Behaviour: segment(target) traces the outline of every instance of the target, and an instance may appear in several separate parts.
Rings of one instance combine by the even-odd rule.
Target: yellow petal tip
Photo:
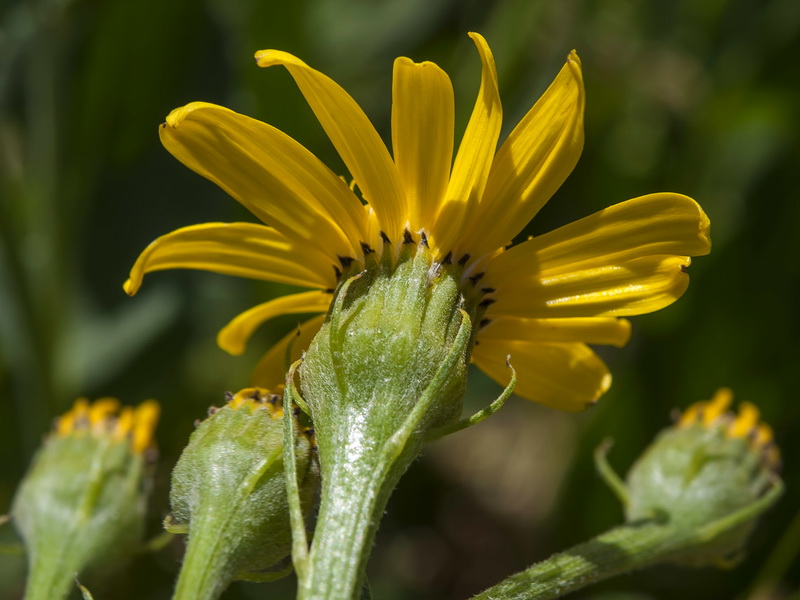
[[[192,107],[192,103],[172,110],[167,116],[165,121],[162,125],[162,127],[168,126],[175,128],[179,126],[193,108]]]
[[[237,336],[231,335],[229,326],[219,330],[217,337],[217,345],[226,352],[234,356],[241,356],[245,351],[246,347],[242,340],[237,338]]]
[[[272,49],[266,49],[255,52],[255,59],[258,66],[264,68],[276,65],[290,65],[305,66],[305,63],[298,58],[291,54],[286,52]]]
[[[130,278],[123,283],[123,289],[128,296],[134,296],[137,292],[140,286],[134,284]]]
[[[704,254],[709,254],[711,249],[710,224],[710,220],[703,210],[699,209],[701,214],[698,231],[698,235],[705,244]]]
[[[632,327],[630,321],[626,319],[618,319],[617,323],[619,326],[620,336],[616,341],[615,346],[621,348],[627,345],[630,339],[632,332]]]
[[[165,122],[162,125],[162,129],[168,126],[176,129],[187,118],[189,114],[198,109],[209,107],[222,110],[230,110],[220,106],[205,102],[196,101],[174,109],[167,115]]]

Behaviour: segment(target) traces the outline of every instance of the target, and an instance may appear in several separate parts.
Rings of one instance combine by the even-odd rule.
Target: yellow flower
[[[781,464],[780,452],[774,440],[772,428],[766,423],[760,421],[760,410],[751,402],[741,402],[738,416],[728,410],[732,402],[733,394],[729,388],[719,388],[711,400],[694,403],[683,412],[677,424],[679,430],[698,426],[710,431],[718,431],[724,433],[724,438],[745,440],[754,451],[759,453],[765,466],[774,471],[778,471]]]
[[[109,437],[114,441],[128,440],[134,453],[142,453],[153,446],[153,435],[160,413],[160,405],[154,400],[146,400],[135,408],[129,407],[120,408],[120,403],[116,398],[103,397],[91,404],[84,398],[79,398],[74,404],[72,409],[57,419],[55,426],[56,437],[66,437],[72,435],[91,435],[100,439]]]
[[[163,144],[178,160],[224,189],[268,225],[211,223],[181,228],[156,240],[139,257],[124,288],[130,295],[138,291],[145,273],[170,268],[189,268],[305,286],[316,290],[283,297],[245,311],[219,333],[219,345],[233,354],[240,354],[253,331],[265,321],[280,314],[326,312],[340,276],[408,243],[428,245],[439,263],[463,269],[462,284],[467,293],[483,295],[484,314],[471,360],[496,381],[507,381],[506,356],[510,354],[519,376],[516,394],[561,409],[579,410],[592,403],[611,385],[609,371],[587,344],[625,345],[631,325],[620,317],[651,312],[669,305],[687,289],[689,257],[706,254],[710,248],[708,218],[691,198],[673,193],[652,194],[624,202],[551,232],[506,248],[564,181],[578,160],[583,144],[584,91],[579,57],[573,51],[554,81],[497,151],[502,115],[495,64],[485,39],[472,33],[482,62],[482,81],[475,106],[454,160],[454,92],[448,76],[435,63],[398,58],[393,65],[392,156],[364,112],[341,87],[291,54],[269,49],[256,53],[258,66],[284,65],[294,79],[353,177],[358,194],[299,143],[271,126],[216,105],[196,102],[173,111],[159,130]],[[253,384],[269,387],[282,380],[285,348],[296,336],[295,353],[306,346],[325,318],[319,315],[288,336],[261,360]]]

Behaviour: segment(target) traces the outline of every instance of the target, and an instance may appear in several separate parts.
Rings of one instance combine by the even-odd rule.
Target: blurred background
[[[295,137],[342,175],[345,169],[285,70],[256,68],[252,56],[260,48],[289,50],[337,80],[359,101],[388,141],[392,60],[399,55],[436,62],[450,74],[456,90],[459,133],[468,119],[479,83],[480,63],[466,31],[483,32],[496,55],[507,133],[550,82],[573,47],[582,57],[587,91],[586,148],[574,173],[525,232],[542,233],[623,200],[653,191],[678,191],[698,199],[712,220],[713,252],[693,262],[690,289],[675,306],[634,320],[634,338],[624,350],[601,351],[615,375],[614,386],[601,403],[583,415],[563,414],[514,398],[493,419],[430,446],[399,485],[380,530],[369,572],[375,598],[437,600],[465,598],[518,570],[621,522],[621,507],[595,474],[591,452],[607,436],[617,441],[609,459],[622,472],[670,418],[671,410],[708,397],[723,384],[760,406],[783,451],[787,492],[754,533],[746,559],[733,570],[658,568],[609,581],[574,595],[595,600],[800,598],[800,444],[799,369],[800,233],[800,76],[800,4],[795,0],[676,0],[672,2],[565,0],[301,0],[279,3],[266,0],[0,0],[0,514],[8,510],[15,488],[53,418],[80,396],[115,395],[131,405],[151,396],[161,401],[164,413],[157,435],[160,451],[148,530],[155,536],[167,507],[169,473],[196,420],[227,391],[244,387],[260,353],[299,321],[289,316],[258,332],[244,357],[229,357],[215,345],[216,332],[240,311],[287,291],[287,287],[198,272],[172,271],[149,275],[136,298],[127,298],[121,287],[137,255],[151,240],[182,225],[255,219],[215,186],[183,167],[160,146],[156,129],[170,110],[195,99],[216,102],[271,123]],[[177,541],[157,554],[142,556],[109,589],[96,588],[96,598],[169,599],[182,548]],[[0,556],[0,598],[21,598],[25,569],[23,556]],[[234,584],[225,598],[293,598],[293,579],[271,584]],[[500,390],[476,371],[469,384],[468,411],[486,405]],[[0,526],[0,544],[14,544],[13,529]]]

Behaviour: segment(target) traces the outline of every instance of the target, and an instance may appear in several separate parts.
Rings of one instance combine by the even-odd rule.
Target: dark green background
[[[784,452],[787,493],[754,534],[747,559],[733,571],[660,568],[610,581],[575,596],[610,599],[789,598],[800,593],[800,547],[799,492],[798,292],[800,211],[798,112],[800,104],[800,4],[795,0],[560,1],[320,0],[273,2],[249,0],[5,0],[0,6],[0,329],[0,513],[4,512],[42,435],[78,395],[114,395],[131,404],[155,396],[165,409],[157,436],[161,451],[148,530],[155,535],[165,512],[169,472],[196,419],[227,390],[243,387],[261,351],[297,321],[287,317],[258,332],[244,358],[230,357],[215,346],[215,332],[237,313],[289,288],[197,272],[151,274],[137,297],[127,298],[120,287],[139,252],[156,236],[195,222],[255,219],[220,190],[179,164],[158,143],[157,126],[172,108],[193,100],[215,101],[278,126],[310,148],[337,172],[346,171],[285,70],[257,68],[251,56],[259,48],[287,49],[336,79],[360,102],[385,137],[389,130],[391,63],[398,54],[435,61],[452,75],[461,131],[478,91],[479,59],[465,32],[475,30],[486,35],[497,60],[507,133],[541,93],[574,47],[583,59],[587,95],[586,147],[577,169],[525,233],[541,233],[630,197],[657,191],[679,191],[698,199],[712,220],[713,254],[694,260],[690,289],[678,303],[656,314],[635,318],[633,340],[622,350],[601,351],[612,367],[616,383],[600,405],[583,415],[560,414],[515,398],[492,420],[431,446],[405,477],[388,509],[369,569],[375,595],[383,600],[464,598],[535,561],[619,523],[622,511],[592,470],[591,451],[607,435],[617,440],[610,459],[623,471],[669,418],[671,409],[708,397],[722,384],[760,405]],[[168,599],[179,561],[180,544],[138,560],[108,588],[94,587],[96,599]],[[22,557],[0,557],[0,598],[20,598],[25,567]],[[236,584],[226,598],[292,598],[292,582],[262,585]],[[469,408],[485,405],[499,390],[478,373],[470,383]],[[750,590],[759,576],[772,588],[772,595]],[[11,529],[3,526],[0,541],[13,543]]]

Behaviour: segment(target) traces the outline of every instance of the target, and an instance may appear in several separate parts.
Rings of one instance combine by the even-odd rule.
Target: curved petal
[[[521,277],[518,281],[496,288],[496,302],[490,305],[486,314],[489,319],[498,314],[537,318],[576,317],[626,316],[653,312],[671,304],[683,294],[688,286],[689,278],[686,270],[691,260],[687,257],[658,255],[625,261],[621,263],[595,267],[546,276],[541,274]]]
[[[490,49],[484,38],[476,33],[470,33],[482,59],[482,78],[477,100],[457,153],[446,194],[435,223],[431,230],[432,247],[437,248],[443,256],[454,249],[457,243],[469,229],[485,187],[496,149],[502,122],[502,107],[500,101],[495,63]]]
[[[182,228],[160,237],[150,244],[137,259],[124,286],[126,293],[133,296],[138,290],[146,273],[168,269],[196,269],[248,278],[260,279],[309,287],[326,289],[336,287],[335,272],[331,260],[312,248],[306,248],[270,227],[247,223],[206,223]]]
[[[161,142],[176,158],[193,170],[217,184],[262,220],[291,238],[316,248],[334,258],[338,255],[356,257],[361,239],[360,203],[348,186],[310,152],[290,137],[271,126],[223,107],[207,103],[195,102],[172,111],[160,129]]]
[[[518,381],[514,393],[519,396],[558,409],[570,411],[581,411],[595,403],[611,385],[611,376],[605,364],[588,346],[579,343],[549,344],[512,341],[486,340],[475,346],[472,356],[473,362],[490,377],[505,386],[509,379],[509,370],[506,364],[506,357],[510,355],[510,362],[517,371]]]
[[[616,204],[589,216],[517,245],[499,255],[487,265],[487,277],[499,281],[505,277],[517,278],[519,270],[561,273],[589,266],[596,266],[649,255],[668,254],[695,256],[706,255],[710,250],[710,221],[697,203],[689,197],[672,193],[659,193],[640,197]]]
[[[320,315],[301,324],[283,338],[264,355],[256,367],[252,376],[251,385],[258,387],[264,387],[274,389],[285,383],[286,373],[293,362],[299,359],[302,353],[306,350],[326,319],[326,315]]]
[[[369,203],[373,206],[383,229],[389,237],[400,236],[407,217],[406,205],[397,170],[384,143],[366,115],[351,96],[330,78],[310,67],[292,54],[276,50],[263,50],[256,53],[255,58],[260,67],[279,65],[285,66],[293,78]]]
[[[478,340],[508,340],[553,343],[580,342],[591,344],[602,344],[623,347],[628,341],[632,332],[629,320],[610,317],[582,318],[562,318],[536,319],[501,315],[490,319],[485,319],[478,333]]]
[[[511,248],[487,262],[484,285],[496,290],[497,303],[489,308],[495,314],[513,314],[530,317],[629,315],[647,312],[666,306],[682,294],[689,280],[684,271],[689,264],[688,255],[702,255],[710,251],[709,220],[693,199],[676,194],[663,193],[641,197],[618,204],[580,220]]]
[[[507,243],[519,233],[562,184],[576,165],[583,147],[583,120],[585,97],[579,58],[574,51],[568,57],[566,64],[546,91],[511,133],[495,156],[484,194],[477,210],[473,228],[468,234],[469,248],[475,256],[481,256]]]
[[[395,59],[393,76],[392,135],[394,157],[407,200],[410,226],[412,231],[430,228],[448,185],[454,140],[454,92],[448,75],[432,62],[415,63],[406,57]]]
[[[245,352],[246,345],[256,328],[268,320],[281,315],[294,314],[327,312],[332,300],[332,293],[324,291],[313,291],[279,297],[256,306],[242,313],[236,317],[218,333],[217,342],[222,349],[233,355],[239,355]]]

